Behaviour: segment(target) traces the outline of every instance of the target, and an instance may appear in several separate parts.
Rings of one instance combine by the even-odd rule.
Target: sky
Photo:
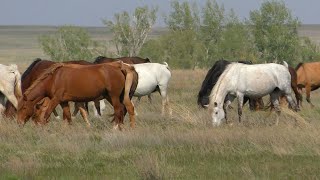
[[[167,14],[171,11],[170,4],[171,0],[0,0],[0,25],[52,25],[57,26],[64,25],[87,26],[103,26],[102,19],[114,20],[113,19],[114,14],[124,11],[132,12],[136,7],[145,5],[152,6],[158,6],[158,19],[155,26],[164,26],[163,15]],[[303,24],[320,24],[320,0],[284,0],[286,6],[290,9],[293,16],[298,18]],[[250,11],[259,9],[264,0],[216,0],[219,5],[223,4],[226,10],[234,9],[234,10],[240,19],[248,18]],[[198,2],[199,5],[203,5],[207,0],[187,0],[190,2]]]

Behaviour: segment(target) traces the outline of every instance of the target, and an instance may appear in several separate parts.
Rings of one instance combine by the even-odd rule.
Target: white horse
[[[1,100],[0,101],[1,103],[5,102],[4,98],[5,98],[11,102],[16,109],[17,109],[18,105],[18,100],[16,99],[22,97],[21,84],[21,76],[19,71],[18,70],[17,65],[13,64],[8,66],[0,64],[0,94],[4,94],[2,95],[0,95]],[[5,104],[1,104],[4,106],[5,106]]]
[[[158,91],[162,97],[162,115],[164,115],[166,107],[170,115],[172,114],[172,110],[169,106],[169,99],[167,93],[168,84],[170,80],[171,76],[171,73],[168,65],[165,61],[164,64],[155,63],[151,63],[135,64],[133,65],[135,69],[138,74],[138,83],[137,87],[133,96],[140,98],[140,97],[144,96],[149,95],[154,92]]]
[[[151,101],[150,95],[154,92],[159,92],[162,97],[162,115],[166,114],[165,113],[165,109],[167,109],[168,110],[170,115],[172,115],[172,111],[170,107],[169,106],[169,99],[167,93],[168,84],[170,80],[171,76],[171,73],[168,65],[165,61],[164,64],[155,63],[151,63],[133,64],[135,70],[138,74],[138,83],[137,87],[133,96],[138,97],[138,101],[143,96],[148,96],[150,103]],[[105,102],[102,99],[100,102],[100,110],[102,111],[106,106]],[[93,108],[95,117],[99,117],[97,110]],[[90,104],[90,106],[94,106],[94,102],[88,104]]]
[[[280,114],[279,99],[280,94],[283,93],[286,97],[290,105],[296,109],[296,104],[293,100],[291,93],[291,76],[288,70],[288,65],[285,61],[283,65],[273,63],[265,64],[248,65],[240,63],[231,63],[225,70],[222,74],[211,92],[209,108],[211,112],[212,120],[213,125],[220,125],[222,119],[226,118],[226,107],[224,106],[224,102],[232,102],[236,96],[238,99],[238,108],[239,122],[241,122],[243,99],[244,96],[255,98],[259,98],[264,96],[270,93],[271,100],[276,110],[278,115]],[[276,124],[278,124],[278,116],[277,118]]]

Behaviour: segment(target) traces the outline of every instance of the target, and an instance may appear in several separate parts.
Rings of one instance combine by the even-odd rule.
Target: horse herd
[[[60,104],[63,110],[63,118],[71,124],[71,115],[69,102],[75,102],[73,116],[79,111],[86,122],[90,126],[87,115],[88,109],[88,102],[93,101],[97,112],[101,116],[100,100],[106,99],[112,106],[114,110],[113,116],[114,128],[121,130],[124,123],[124,117],[128,112],[130,121],[130,127],[135,128],[135,112],[132,100],[133,95],[139,98],[148,95],[150,101],[152,92],[159,92],[162,97],[162,114],[164,115],[166,111],[172,114],[167,94],[171,73],[167,63],[151,63],[148,58],[144,59],[139,57],[107,58],[99,55],[93,63],[81,60],[58,63],[49,60],[35,59],[21,76],[16,65],[0,65],[0,104],[3,110],[3,116],[17,119],[18,124],[24,124],[31,118],[37,124],[45,124],[49,122],[51,112],[57,117],[56,107]],[[219,59],[208,72],[198,94],[198,104],[204,108],[208,107],[211,114],[213,125],[220,125],[222,120],[227,118],[227,108],[237,96],[238,102],[238,108],[239,122],[241,122],[242,110],[244,104],[249,101],[251,111],[264,108],[263,96],[270,94],[271,107],[280,113],[280,98],[287,100],[291,109],[298,111],[302,99],[301,92],[302,88],[306,89],[307,101],[313,106],[310,100],[310,92],[320,87],[320,62],[301,63],[294,69],[283,61],[283,65],[274,63],[262,64],[253,64],[249,61],[243,61],[233,62]],[[295,92],[296,103],[291,95],[291,89]]]

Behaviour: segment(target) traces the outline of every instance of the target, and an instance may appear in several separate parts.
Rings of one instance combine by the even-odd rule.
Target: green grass
[[[211,126],[209,112],[199,108],[196,104],[196,96],[206,72],[205,70],[173,70],[169,90],[170,104],[173,110],[173,117],[161,116],[161,100],[158,94],[153,94],[153,101],[151,105],[145,97],[140,104],[135,104],[138,115],[136,119],[137,129],[130,130],[127,116],[125,123],[126,129],[122,132],[114,131],[107,115],[113,111],[109,108],[101,119],[90,116],[93,128],[87,128],[85,123],[79,115],[73,121],[72,126],[53,118],[47,126],[36,126],[30,121],[23,127],[19,127],[14,120],[0,119],[0,179],[320,179],[320,123],[319,119],[320,111],[320,94],[316,91],[311,93],[311,98],[316,107],[312,109],[304,100],[302,111],[295,113],[285,109],[280,116],[279,126],[275,126],[276,115],[267,111],[251,112],[245,107],[243,117],[243,122],[238,125],[237,120],[236,104],[231,105],[235,108],[228,110],[229,118],[233,121],[233,125],[223,125],[215,128]],[[17,63],[21,72],[24,70],[35,57],[39,57],[42,53],[36,42],[37,33],[27,27],[22,28],[21,32],[10,26],[9,31],[0,26],[0,37],[8,38],[2,40],[0,52],[0,63]],[[52,27],[41,27],[38,31],[46,32]],[[9,43],[11,37],[14,41]]]

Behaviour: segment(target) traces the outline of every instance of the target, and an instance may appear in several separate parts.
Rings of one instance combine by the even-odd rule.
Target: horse
[[[125,65],[121,62],[117,62],[110,64],[86,65],[57,63],[53,65],[44,72],[41,75],[28,89],[24,94],[19,104],[17,120],[19,124],[25,124],[34,112],[33,107],[43,99],[45,99],[46,104],[43,115],[38,115],[44,119],[43,123],[46,124],[51,113],[58,104],[61,104],[64,112],[69,118],[69,123],[71,123],[71,116],[68,104],[68,101],[81,102],[86,102],[104,98],[108,100],[112,105],[114,109],[114,122],[116,122],[115,128],[119,128],[121,131],[121,126],[123,123],[123,110],[125,106],[129,113],[130,119],[130,125],[133,129],[135,125],[134,107],[130,99],[130,95],[135,89],[137,82],[137,77],[133,67]],[[46,97],[50,99],[48,103]]]
[[[298,111],[299,109],[300,111],[300,103],[302,100],[302,96],[298,89],[298,86],[297,73],[295,69],[293,67],[289,66],[289,72],[291,76],[291,87],[294,92],[297,104]],[[285,96],[281,95],[280,104],[285,104],[286,102]],[[292,109],[292,107],[290,106],[288,107]]]
[[[124,63],[131,64],[152,63],[151,62],[149,58],[142,59],[144,58],[138,57],[124,57],[114,58],[110,58],[103,56],[100,56],[96,57],[93,63],[95,64],[108,63],[118,61],[120,60],[124,62]],[[94,111],[94,112],[96,116],[99,115],[101,116],[101,112],[100,110],[104,108],[100,108],[100,106],[105,107],[104,101],[96,101],[94,102],[97,110]],[[148,95],[149,102],[151,102],[152,98],[151,99],[151,94]],[[141,97],[138,97],[138,101],[140,101]],[[74,114],[78,113],[75,110]]]
[[[297,73],[297,85],[300,92],[302,91],[302,88],[305,88],[306,92],[306,98],[307,102],[312,106],[310,107],[314,107],[314,106],[311,101],[310,96],[310,92],[315,90],[319,88],[320,86],[320,62],[311,62],[307,63],[299,63],[296,67],[295,69]]]
[[[167,109],[168,110],[170,115],[172,115],[172,111],[170,107],[169,106],[169,98],[167,94],[167,90],[169,82],[171,78],[171,73],[168,65],[165,61],[164,64],[155,63],[151,63],[135,64],[133,66],[138,74],[138,85],[135,91],[133,96],[138,97],[138,98],[144,96],[149,95],[154,92],[159,92],[162,97],[162,115],[166,114],[165,113],[165,109]]]
[[[284,65],[276,64],[274,63],[249,65],[240,63],[233,63],[229,64],[219,78],[216,84],[211,92],[210,97],[209,109],[211,113],[212,120],[212,124],[216,126],[220,125],[222,119],[226,118],[226,112],[224,106],[225,98],[228,98],[229,101],[233,101],[237,96],[238,102],[238,110],[239,122],[241,123],[243,100],[244,96],[248,96],[250,98],[261,98],[266,95],[270,93],[271,102],[274,106],[278,116],[281,111],[279,105],[279,96],[283,93],[286,97],[290,105],[296,110],[296,105],[291,95],[291,76],[288,70],[288,65],[284,60]],[[276,126],[278,123],[278,117],[277,115]]]
[[[138,57],[126,57],[112,58],[108,58],[104,56],[100,56],[96,57],[93,63],[96,64],[111,62],[119,61],[120,60],[124,62],[124,63],[131,64],[149,63],[151,62],[149,58],[145,58],[145,59]]]
[[[12,104],[14,108],[18,107],[18,100],[21,96],[22,98],[21,83],[21,76],[17,66],[18,65],[12,64],[8,66],[0,64],[0,101],[3,108],[5,106],[4,102],[5,102],[4,98],[7,98],[8,102]]]
[[[218,80],[218,79],[224,71],[227,66],[233,62],[225,60],[222,59],[215,62],[215,63],[212,67],[207,73],[204,80],[203,81],[200,89],[198,95],[197,102],[199,106],[203,108],[207,108],[209,104],[209,97],[210,93]],[[264,105],[262,99],[250,99],[249,98],[245,96],[244,99],[244,104],[249,100],[250,110],[256,110],[262,108],[263,108]],[[252,64],[252,62],[250,61],[238,61],[239,63],[248,64]],[[228,105],[231,104],[227,102]]]
[[[37,58],[30,64],[26,71],[22,74],[21,79],[21,89],[23,94],[32,84],[46,69],[55,64],[57,63],[52,61],[47,60],[43,60],[39,58]],[[6,104],[6,109],[4,113],[5,117],[10,118],[12,118],[16,113],[16,108],[13,107],[12,103],[8,101]],[[82,116],[87,123],[89,125],[90,125],[89,121],[88,121],[86,112],[83,107],[83,103],[77,103],[76,102],[75,107],[79,108]],[[80,60],[76,61],[68,61],[63,63],[70,64],[77,64],[88,65],[93,63],[91,63],[83,60]],[[59,117],[58,113],[54,110],[53,112],[56,118],[60,118]],[[65,114],[64,116],[63,115],[64,119],[66,118]]]

